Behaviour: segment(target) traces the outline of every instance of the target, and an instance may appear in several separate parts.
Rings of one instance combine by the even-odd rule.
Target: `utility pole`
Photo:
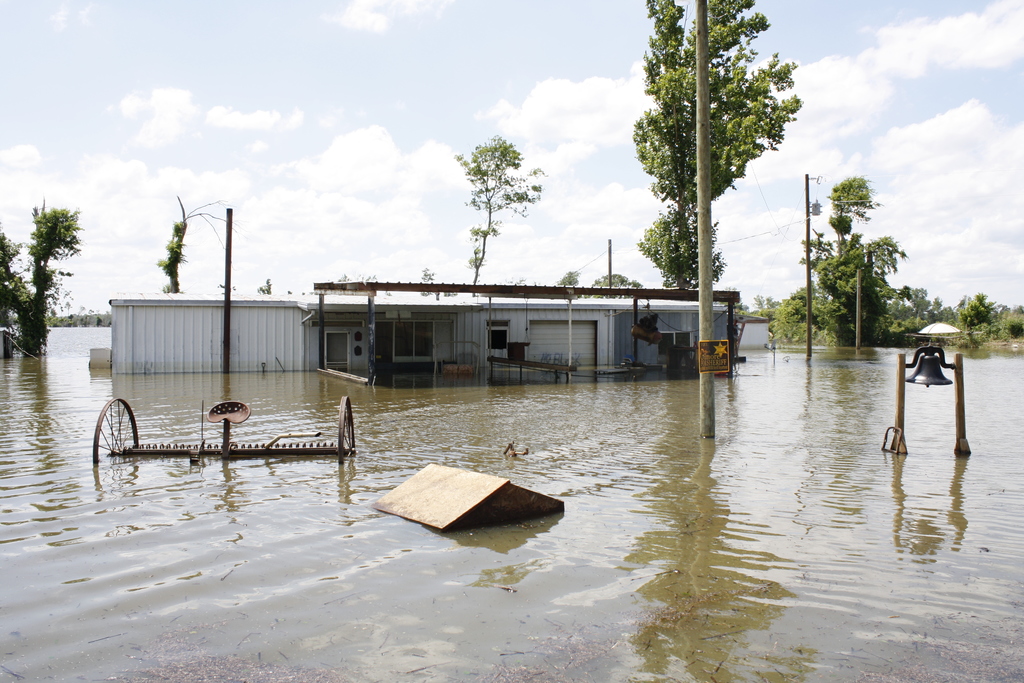
[[[233,211],[229,207],[226,211],[225,262],[225,280],[224,289],[223,350],[222,371],[225,375],[230,373],[230,359],[231,311],[231,294],[232,246]]]
[[[855,347],[858,352],[861,348],[861,330],[862,308],[862,285],[863,269],[857,269],[857,276],[856,301],[856,343]]]
[[[612,241],[610,238],[608,241],[608,287],[612,289],[612,276],[613,272],[612,267]]]
[[[711,200],[710,175],[710,104],[708,67],[709,61],[707,11],[707,0],[696,0],[696,51],[697,107],[696,118],[697,138],[696,142],[697,158],[698,249],[699,265],[698,279],[699,307],[699,333],[701,341],[712,341],[714,336],[713,327],[713,299]],[[714,373],[705,372],[700,374],[699,400],[701,437],[715,438],[715,414]]]
[[[810,360],[812,356],[812,292],[810,246],[811,224],[811,209],[809,195],[809,174],[805,174],[805,249],[806,283],[805,287],[806,297],[806,359]]]

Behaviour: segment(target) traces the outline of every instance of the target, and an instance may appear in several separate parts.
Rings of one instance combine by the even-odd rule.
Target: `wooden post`
[[[375,327],[375,303],[374,296],[372,293],[368,298],[368,383],[371,387],[375,384],[376,366]]]
[[[893,451],[899,454],[906,454],[907,452],[905,441],[903,437],[904,431],[905,414],[906,358],[906,354],[897,354],[897,371],[896,402],[894,425],[896,432],[893,437],[894,440]]]
[[[318,354],[318,369],[326,369],[326,337],[325,314],[325,309],[324,305],[325,299],[325,295],[320,292],[318,302],[318,341],[319,345]]]
[[[222,371],[225,375],[230,373],[230,359],[231,311],[231,293],[232,243],[233,209],[229,207],[226,211],[225,267],[223,335],[223,350]]]
[[[858,269],[857,274],[856,303],[856,350],[860,350],[861,346],[861,329],[862,307],[862,281],[863,269]]]
[[[810,249],[811,219],[809,193],[809,174],[805,174],[805,265],[806,281],[805,285],[806,303],[806,359],[810,360],[812,356],[812,291],[811,268]]]
[[[954,357],[955,368],[954,373],[956,397],[955,401],[956,421],[956,442],[954,452],[956,456],[969,456],[971,452],[966,435],[965,401],[963,363],[964,358],[962,353],[956,353]]]
[[[713,340],[713,299],[711,197],[710,174],[710,114],[707,0],[696,0],[696,97],[697,107],[696,118],[697,138],[696,142],[698,243],[699,269],[699,298],[700,340]],[[701,437],[715,438],[715,416],[714,373],[700,373],[700,421]]]

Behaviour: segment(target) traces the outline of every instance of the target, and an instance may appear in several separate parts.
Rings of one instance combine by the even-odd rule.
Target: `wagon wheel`
[[[339,422],[338,453],[339,457],[354,453],[355,449],[354,424],[350,399],[346,396],[341,399],[339,407]]]
[[[127,447],[138,447],[139,443],[137,424],[133,411],[127,402],[119,398],[113,398],[105,404],[101,411],[96,425],[93,444],[93,464],[98,466],[101,453],[111,456],[120,455]]]

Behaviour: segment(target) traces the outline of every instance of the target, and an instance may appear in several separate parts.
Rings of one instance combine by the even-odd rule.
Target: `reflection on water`
[[[5,670],[28,679],[161,679],[205,670],[211,680],[228,680],[248,665],[302,678],[304,669],[336,673],[350,680],[471,680],[792,681],[851,680],[918,667],[939,672],[950,661],[923,651],[968,653],[981,642],[1021,666],[1008,642],[1021,628],[1022,495],[1019,462],[1022,357],[1009,353],[970,354],[965,372],[971,459],[953,457],[953,392],[908,387],[906,458],[880,452],[883,430],[892,423],[895,350],[819,352],[808,366],[801,354],[752,356],[736,378],[717,382],[718,438],[698,438],[696,382],[479,383],[403,377],[373,388],[340,384],[313,374],[118,376],[86,369],[88,347],[108,345],[104,330],[54,330],[49,359],[4,361],[0,368],[0,541]],[[286,431],[336,431],[338,401],[347,393],[354,403],[359,454],[339,464],[335,459],[206,460],[197,467],[185,459],[91,462],[91,438],[100,406],[116,395],[133,405],[144,443],[189,443],[220,437],[201,416],[216,400],[244,400],[253,416],[232,433],[240,441],[260,442]],[[566,501],[565,514],[508,526],[443,534],[370,508],[373,502],[431,462],[497,475]],[[531,450],[528,456],[508,460],[501,452],[510,440]]]

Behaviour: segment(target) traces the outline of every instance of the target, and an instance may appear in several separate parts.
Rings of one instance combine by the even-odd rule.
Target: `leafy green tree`
[[[271,281],[268,277],[264,285],[259,286],[257,289],[258,294],[265,295],[272,295],[272,286]]]
[[[845,179],[835,185],[830,194],[830,201],[832,205],[832,214],[829,219],[829,223],[837,235],[836,254],[842,254],[847,239],[852,233],[853,221],[867,223],[870,219],[868,212],[882,206],[874,200],[874,192],[868,180],[862,176],[854,176]]]
[[[959,313],[959,318],[962,328],[968,331],[973,330],[983,325],[988,325],[992,323],[995,304],[989,301],[986,295],[982,293],[978,293],[974,297],[969,299],[965,298],[964,304]]]
[[[820,298],[816,318],[831,342],[841,346],[853,345],[856,339],[857,289],[857,271],[862,270],[861,323],[862,341],[869,345],[891,343],[893,329],[889,306],[899,295],[888,283],[886,276],[897,272],[899,261],[908,257],[895,239],[886,236],[865,243],[862,233],[852,232],[852,221],[868,222],[867,211],[878,207],[870,183],[862,177],[853,177],[840,182],[834,187],[830,197],[833,203],[833,214],[829,221],[838,237],[835,242],[824,240],[820,232],[812,245],[812,262],[818,281],[817,293]]]
[[[644,288],[644,285],[638,281],[629,279],[628,277],[617,273],[612,273],[612,287],[617,288],[640,289]],[[608,276],[607,274],[595,279],[590,286],[596,288],[608,288]],[[627,296],[595,295],[591,298],[630,298]]]
[[[950,306],[944,306],[940,297],[929,299],[927,290],[923,288],[913,288],[906,286],[897,291],[897,298],[889,304],[889,313],[896,322],[907,322],[908,329],[917,326],[916,331],[926,325],[938,322],[956,324],[958,315]]]
[[[776,340],[792,342],[805,341],[806,335],[806,288],[800,288],[789,297],[780,302],[770,309],[765,308],[761,311],[770,311],[769,331]],[[812,309],[812,318],[817,317]],[[755,297],[755,306],[757,305]]]
[[[525,217],[529,205],[539,201],[543,186],[536,183],[536,179],[544,175],[540,168],[536,168],[522,175],[515,173],[521,168],[522,156],[513,145],[496,135],[484,145],[477,146],[469,159],[460,154],[455,157],[463,168],[472,186],[471,199],[466,205],[485,213],[485,221],[480,225],[473,227],[470,232],[473,245],[473,255],[469,261],[469,266],[474,272],[473,284],[477,285],[480,269],[486,261],[487,240],[500,234],[501,221],[495,216],[506,210]]]
[[[567,287],[575,287],[579,286],[579,271],[567,271],[556,284],[556,286]]]
[[[611,276],[611,288],[620,288],[643,289],[643,284],[638,281],[629,279],[628,277],[614,272]],[[591,287],[598,287],[602,288],[609,287],[608,280],[608,275],[603,275],[594,281]]]
[[[656,197],[667,205],[638,245],[641,251],[661,270],[666,286],[690,288],[698,281],[696,158],[696,45],[694,32],[686,33],[686,9],[675,4],[674,0],[647,0],[648,16],[654,20],[654,30],[645,59],[645,90],[655,103],[635,124],[634,139],[638,157],[645,171],[654,179],[651,188]],[[776,149],[784,138],[784,126],[793,120],[802,103],[796,96],[781,100],[776,95],[792,88],[795,63],[781,63],[777,54],[757,69],[751,68],[758,55],[751,47],[752,41],[770,26],[762,13],[746,14],[754,5],[754,0],[708,0],[710,122],[711,130],[711,199],[719,198],[739,178],[744,177],[747,164],[769,149]],[[720,277],[725,264],[720,251],[714,251],[712,268],[715,281]]]
[[[19,268],[18,259],[22,246],[9,240],[0,229],[0,310],[11,326],[16,343],[25,353],[35,356],[45,352],[48,334],[47,319],[55,314],[57,306],[63,297],[62,279],[72,274],[58,269],[53,265],[80,253],[79,212],[66,209],[47,209],[44,204],[42,209],[34,208],[32,214],[35,227],[27,246],[28,268],[24,272]]]

